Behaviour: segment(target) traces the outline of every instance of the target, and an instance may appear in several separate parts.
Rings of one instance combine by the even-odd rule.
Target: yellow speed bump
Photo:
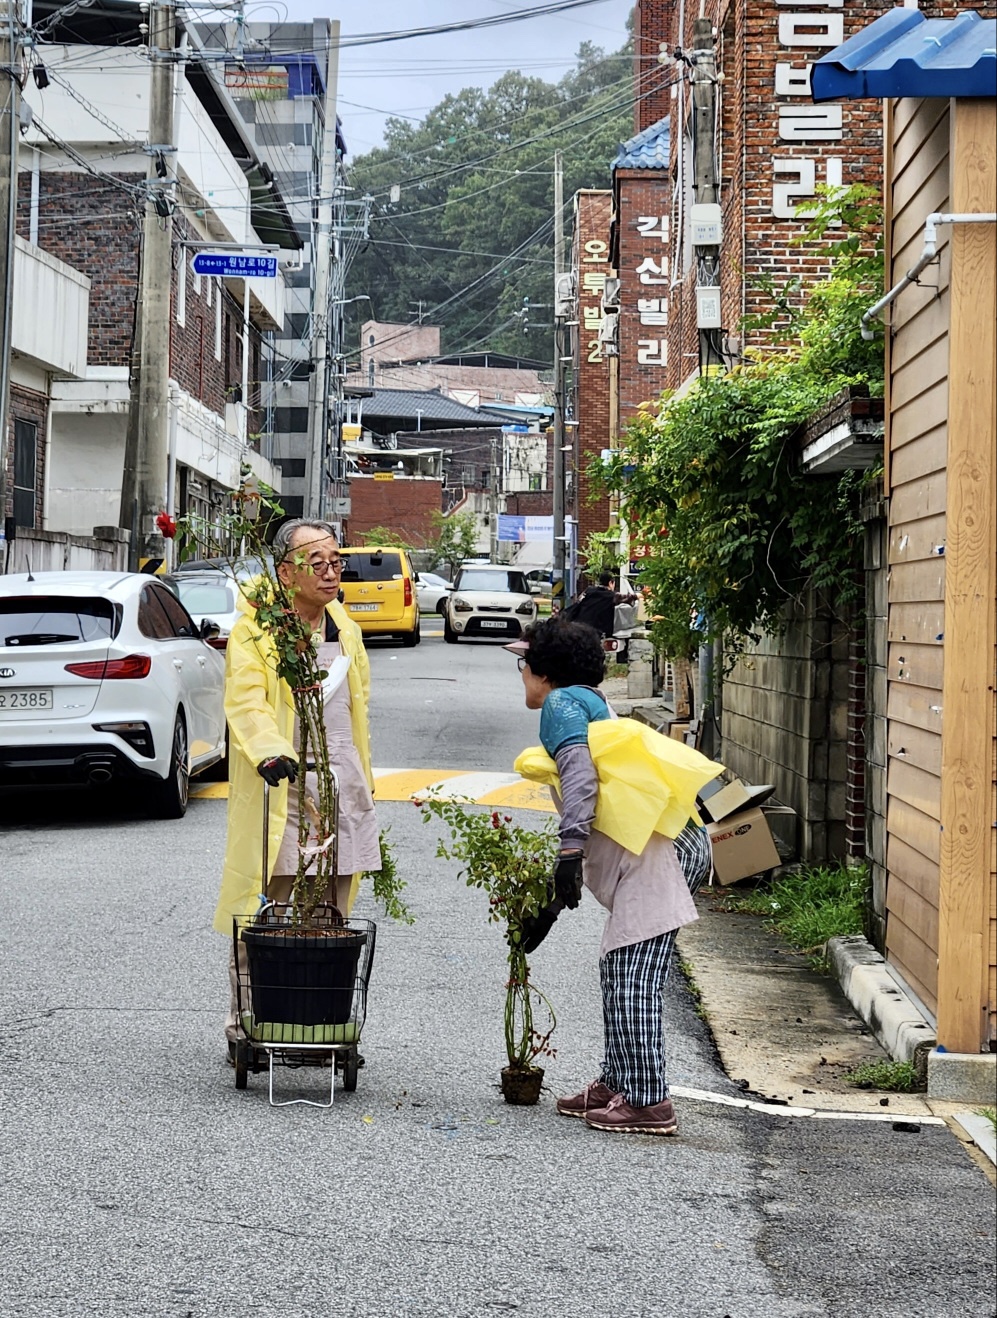
[[[466,770],[410,769],[374,769],[375,787],[375,801],[402,802],[429,796],[463,800],[482,805],[508,809],[527,809],[553,813],[554,807],[547,789],[539,784],[525,780],[515,773]],[[209,783],[191,787],[191,797],[199,799],[225,799],[228,795],[228,783]]]

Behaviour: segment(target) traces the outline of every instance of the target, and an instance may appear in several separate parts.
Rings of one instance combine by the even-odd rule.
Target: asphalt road
[[[225,802],[196,799],[183,822],[151,822],[107,804],[62,794],[0,801],[0,863],[5,901],[0,968],[6,1027],[1,1034],[0,1312],[4,1318],[306,1316],[470,1318],[499,1313],[551,1318],[992,1318],[994,1190],[945,1127],[898,1133],[888,1124],[786,1118],[681,1100],[679,1139],[604,1135],[555,1116],[550,1093],[532,1110],[501,1103],[503,949],[497,930],[485,922],[482,895],[463,887],[410,804],[384,803],[417,923],[408,929],[380,922],[358,1092],[338,1095],[333,1109],[269,1108],[262,1076],[238,1093],[224,1056],[225,942],[209,930],[224,843]],[[372,645],[375,759],[381,766],[508,769],[517,750],[536,739],[536,716],[523,709],[515,661],[493,645],[448,646],[429,634],[417,650]],[[556,1057],[546,1073],[553,1092],[569,1092],[596,1074],[601,1036],[596,959],[601,915],[585,900],[535,956],[535,975],[559,1010]],[[672,983],[665,1003],[673,1084],[733,1094],[682,981]],[[280,1095],[322,1097],[322,1072],[280,1072]],[[376,915],[365,894],[355,913]]]

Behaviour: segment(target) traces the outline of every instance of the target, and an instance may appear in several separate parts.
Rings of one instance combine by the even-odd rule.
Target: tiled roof
[[[619,153],[613,162],[613,169],[667,169],[669,164],[669,151],[670,129],[668,119],[662,119],[621,145]]]
[[[970,10],[953,19],[926,19],[922,13],[905,7],[890,10],[812,65],[812,100],[914,97],[997,97],[997,20],[986,20]]]
[[[507,419],[482,409],[473,408],[452,399],[436,391],[424,391],[375,389],[372,396],[364,398],[362,408],[364,420],[378,418],[411,419],[414,424],[420,415],[423,421],[436,421],[487,426],[503,425]]]

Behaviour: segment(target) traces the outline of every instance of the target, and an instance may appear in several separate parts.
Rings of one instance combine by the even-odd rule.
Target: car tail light
[[[405,577],[403,582],[404,588],[404,607],[409,608],[413,603],[413,590],[411,578]]]
[[[146,677],[151,670],[151,659],[148,655],[133,654],[120,659],[84,662],[65,665],[66,671],[78,676],[95,680],[114,679],[133,679]]]
[[[208,638],[206,643],[217,650],[226,651],[228,640],[228,636],[217,636]]]

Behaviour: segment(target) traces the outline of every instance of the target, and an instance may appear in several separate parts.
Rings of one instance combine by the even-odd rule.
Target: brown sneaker
[[[641,1133],[655,1135],[677,1135],[678,1127],[672,1103],[668,1098],[655,1105],[638,1108],[633,1107],[620,1094],[610,1100],[603,1108],[587,1110],[581,1114],[587,1125],[595,1129],[628,1133]]]
[[[570,1097],[556,1099],[556,1110],[562,1116],[582,1118],[591,1110],[605,1107],[615,1096],[614,1091],[601,1082],[592,1082],[579,1093]]]

